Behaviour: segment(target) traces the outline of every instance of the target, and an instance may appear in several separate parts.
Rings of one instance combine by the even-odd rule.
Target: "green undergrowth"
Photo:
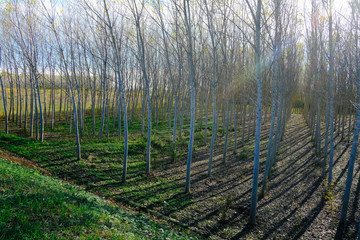
[[[110,119],[109,138],[104,127],[103,137],[99,139],[99,118],[96,122],[96,134],[92,135],[92,126],[91,119],[87,117],[81,139],[81,159],[77,161],[75,134],[69,134],[69,126],[65,120],[56,123],[53,131],[47,126],[45,132],[45,141],[41,142],[29,137],[23,137],[21,130],[15,131],[16,127],[11,122],[10,135],[0,131],[0,148],[19,155],[32,161],[61,179],[70,181],[75,184],[83,187],[88,191],[128,206],[139,211],[146,212],[155,216],[155,212],[161,214],[157,217],[167,220],[179,219],[177,214],[194,203],[193,195],[184,193],[184,182],[185,174],[178,166],[185,166],[188,148],[189,136],[189,128],[188,121],[184,121],[182,135],[177,137],[176,144],[172,143],[172,129],[168,130],[168,121],[159,121],[158,126],[153,125],[151,147],[151,173],[147,176],[145,159],[147,143],[147,133],[145,124],[144,134],[141,134],[141,119],[134,119],[129,125],[128,158],[127,178],[126,182],[122,182],[124,145],[123,131],[120,141],[113,123],[113,119]],[[194,150],[200,150],[205,147],[204,123],[197,122],[194,143]],[[250,149],[246,149],[240,155],[240,160],[247,159],[250,154]],[[211,129],[212,125],[208,122],[207,141],[208,145],[211,138]]]
[[[25,167],[0,159],[0,239],[196,239],[189,237],[184,233],[177,233],[169,229],[166,225],[152,221],[146,217],[140,215],[136,215],[128,211],[124,210],[97,196],[86,192],[80,187],[74,186],[51,177],[41,175],[38,171],[29,169]]]

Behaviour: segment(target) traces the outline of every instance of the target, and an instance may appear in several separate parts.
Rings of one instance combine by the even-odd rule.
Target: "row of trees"
[[[345,225],[347,212],[350,198],[350,190],[352,185],[354,165],[356,157],[360,126],[360,113],[359,109],[360,99],[360,78],[358,37],[359,25],[358,27],[360,8],[359,1],[355,0],[350,2],[351,12],[350,17],[334,11],[333,1],[323,1],[321,2],[312,0],[311,5],[310,21],[306,35],[307,63],[305,72],[304,91],[303,95],[305,100],[304,116],[310,128],[315,143],[316,153],[320,161],[322,161],[323,177],[327,177],[328,186],[331,187],[333,183],[333,173],[335,137],[340,137],[340,142],[350,142],[352,146],[350,156],[341,212],[340,223],[341,228]],[[321,16],[320,12],[326,12],[325,16]]]
[[[356,96],[358,73],[358,56],[353,54],[353,46],[357,44],[358,8],[354,8],[351,23],[341,24],[339,16],[333,24],[333,12],[331,2],[312,0],[311,22],[304,21],[297,7],[297,1],[290,0],[254,1],[187,0],[155,1],[136,0],[114,1],[106,0],[92,1],[82,0],[70,2],[64,8],[60,3],[44,1],[10,1],[1,10],[1,18],[2,76],[0,80],[2,91],[5,128],[8,133],[8,121],[12,121],[28,135],[43,142],[45,125],[52,128],[59,123],[68,122],[70,134],[74,128],[77,147],[77,158],[81,159],[81,139],[86,135],[96,135],[101,138],[115,134],[124,145],[122,179],[126,182],[127,174],[129,127],[136,119],[141,119],[141,133],[147,136],[146,174],[151,173],[151,142],[152,128],[158,126],[160,121],[166,121],[173,146],[183,134],[184,119],[190,119],[190,126],[185,191],[190,192],[191,164],[196,121],[204,131],[204,143],[209,145],[208,175],[211,175],[215,143],[220,123],[224,133],[223,163],[230,151],[235,152],[254,134],[254,167],[250,222],[255,225],[256,207],[258,197],[261,127],[265,122],[269,127],[269,134],[265,167],[260,197],[266,194],[267,183],[271,175],[280,141],[291,112],[291,105],[301,78],[303,84],[304,114],[313,134],[318,155],[322,156],[325,175],[329,148],[329,180],[330,184],[335,132],[341,134],[343,138],[350,139],[356,108],[350,104]],[[326,132],[324,141],[321,132],[324,119]],[[358,118],[354,138],[354,145],[358,137]],[[307,32],[303,33],[302,23],[309,24]],[[208,130],[211,126],[211,138],[209,142]],[[234,134],[228,134],[233,126]],[[326,9],[324,17],[321,9]]]

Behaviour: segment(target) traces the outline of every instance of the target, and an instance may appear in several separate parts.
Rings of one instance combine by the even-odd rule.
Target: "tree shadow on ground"
[[[296,115],[291,117],[284,136],[281,142],[273,172],[268,184],[268,196],[258,201],[258,225],[254,227],[246,224],[249,214],[249,205],[251,196],[253,165],[253,131],[250,139],[241,146],[241,132],[239,132],[237,153],[233,154],[233,132],[229,132],[228,155],[225,164],[222,159],[224,143],[224,137],[218,136],[215,144],[212,175],[208,177],[207,172],[209,157],[209,146],[199,146],[194,153],[192,165],[191,194],[185,194],[184,190],[186,163],[185,155],[176,160],[172,160],[168,157],[152,160],[152,175],[145,176],[145,161],[129,159],[128,179],[125,183],[121,181],[122,170],[121,151],[116,149],[120,147],[110,143],[106,150],[103,143],[96,145],[95,150],[90,146],[83,149],[84,160],[78,162],[71,158],[57,158],[52,162],[40,162],[45,166],[53,169],[58,177],[69,179],[119,203],[141,211],[153,211],[176,220],[185,226],[198,229],[205,239],[215,235],[222,238],[237,239],[248,237],[260,229],[264,233],[260,237],[265,240],[271,237],[281,229],[284,234],[284,239],[299,239],[312,224],[323,208],[325,204],[323,199],[317,199],[314,195],[320,191],[322,180],[318,176],[319,160],[316,156],[310,132],[301,115]],[[259,186],[261,187],[269,134],[269,122],[263,125],[261,140],[261,157]],[[310,205],[309,210],[299,221],[289,226],[288,219],[296,216],[304,205]],[[278,218],[273,218],[265,212],[270,208],[280,212]],[[69,154],[74,154],[75,148],[64,149],[58,151],[69,151]],[[341,156],[348,150],[343,150],[334,163],[336,166]],[[290,198],[294,202],[294,206],[287,205]],[[334,183],[344,176],[345,169]],[[315,201],[313,205],[308,204],[310,199]],[[355,193],[359,195],[360,185]],[[239,155],[247,153],[244,158]],[[354,209],[358,206],[353,204]],[[247,135],[247,127],[245,133]]]

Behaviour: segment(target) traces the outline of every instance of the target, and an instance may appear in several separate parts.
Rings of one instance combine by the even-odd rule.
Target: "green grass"
[[[185,235],[184,233],[180,234],[170,230],[167,226],[150,220],[143,216],[136,215],[113,205],[99,197],[86,192],[81,188],[63,182],[54,178],[42,175],[37,171],[0,159],[0,239],[195,239]]]
[[[146,130],[146,123],[144,134],[141,134],[141,118],[133,119],[129,126],[129,148],[127,181],[122,183],[124,141],[122,136],[120,141],[113,126],[113,118],[110,119],[110,134],[108,139],[106,135],[106,128],[102,139],[98,137],[99,126],[100,122],[98,116],[96,123],[96,136],[92,135],[92,128],[91,119],[87,116],[81,140],[82,159],[78,161],[76,157],[76,144],[74,135],[69,133],[69,126],[64,119],[60,122],[56,122],[54,131],[46,125],[46,134],[44,142],[40,142],[34,139],[28,138],[11,123],[9,135],[0,130],[0,144],[1,148],[19,155],[34,162],[61,179],[68,180],[77,185],[84,187],[87,191],[125,205],[137,210],[142,211],[170,222],[176,220],[183,229],[187,228],[183,221],[183,216],[178,216],[179,213],[196,202],[191,194],[184,194],[184,182],[185,175],[178,166],[185,166],[189,137],[189,121],[184,121],[182,136],[177,138],[175,145],[172,144],[172,129],[168,129],[167,121],[159,121],[158,127],[153,126],[151,147],[151,175],[146,175],[146,164],[145,160],[147,139]],[[204,121],[201,127],[197,120],[194,144],[194,149],[204,148]],[[208,124],[208,142],[210,141],[212,124]],[[162,174],[167,171],[171,174]],[[163,166],[169,166],[166,170]]]

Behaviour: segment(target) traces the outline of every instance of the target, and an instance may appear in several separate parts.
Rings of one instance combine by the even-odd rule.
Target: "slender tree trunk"
[[[195,72],[193,58],[192,35],[191,24],[191,20],[190,5],[189,0],[184,0],[184,16],[186,24],[188,43],[188,57],[190,69],[190,98],[191,101],[190,106],[191,117],[190,122],[190,132],[188,150],[187,162],[186,175],[186,180],[185,191],[186,193],[190,192],[190,184],[191,166],[193,146],[194,139],[195,121],[196,104],[195,93]]]
[[[103,93],[102,102],[102,109],[101,120],[99,136],[101,139],[102,137],[104,126],[105,113],[106,103],[106,95],[107,91],[106,86],[106,73],[107,67],[106,69],[107,63],[107,59],[106,61],[107,56],[107,52],[106,51],[103,63],[104,65],[103,74],[102,89]]]
[[[38,80],[36,75],[36,71],[37,70],[33,69],[33,72],[35,80],[36,87],[38,100],[39,113],[40,117],[40,134],[39,139],[42,143],[43,142],[44,134],[44,122],[43,117],[42,106],[40,92],[40,88],[38,82]]]
[[[30,137],[33,137],[33,133],[34,117],[34,97],[33,82],[32,75],[30,72]]]
[[[348,127],[348,131],[347,142],[350,142],[351,129],[352,123],[352,109],[350,105],[349,107],[349,113],[348,111],[349,116]]]
[[[322,171],[322,177],[325,178],[326,176],[326,169],[328,152],[329,136],[329,125],[330,127],[329,120],[329,91],[326,91],[326,103],[325,120],[325,131],[324,148],[324,153]],[[330,90],[329,88],[328,90]]]
[[[245,99],[243,107],[243,112],[242,127],[242,146],[244,146],[245,142],[245,136],[246,122],[247,106],[247,100]]]
[[[258,185],[258,181],[260,158],[260,144],[261,122],[262,99],[262,95],[261,62],[261,55],[260,40],[261,34],[260,30],[261,12],[261,0],[258,0],[257,3],[256,17],[254,17],[256,22],[256,59],[257,81],[257,96],[256,117],[256,121],[257,119],[256,126],[255,138],[254,157],[254,161],[253,180],[251,200],[250,217],[250,224],[255,226],[256,220],[257,196]]]
[[[26,69],[24,66],[24,81],[25,97],[25,104],[24,108],[25,106],[24,113],[24,132],[26,135],[27,129],[28,107],[28,93],[27,84]]]
[[[223,153],[223,163],[227,162],[226,161],[227,146],[228,140],[229,121],[230,120],[229,113],[230,110],[229,105],[230,104],[229,102],[228,91],[225,92],[227,92],[226,97],[226,117],[225,134],[224,148]]]
[[[329,27],[329,46],[330,50],[329,59],[329,80],[330,102],[330,120],[329,118],[330,124],[330,150],[329,163],[328,184],[330,185],[332,182],[333,157],[334,155],[334,121],[333,123],[334,117],[334,97],[333,76],[334,64],[333,49],[332,28],[332,0],[330,2],[330,6]]]
[[[237,126],[238,112],[235,106],[235,98],[233,94],[232,97],[232,106],[233,110],[234,124],[234,148],[233,153],[236,154],[237,148]]]
[[[38,103],[37,98],[36,83],[35,79],[34,78],[33,87],[34,94],[35,114],[35,132],[36,140],[40,139],[39,138],[39,128],[38,124],[39,126],[38,113]]]
[[[123,115],[124,125],[124,149],[123,166],[123,170],[122,181],[124,182],[126,181],[127,173],[127,167],[128,145],[128,132],[127,107],[125,97],[125,91],[121,76],[120,65],[120,56],[118,50],[117,41],[115,37],[110,18],[107,7],[106,0],[103,1],[107,20],[110,32],[111,41],[115,54],[116,64],[116,68],[118,80],[118,82],[121,94],[121,103],[123,107],[123,111],[124,117]]]
[[[7,111],[6,104],[5,91],[2,79],[2,76],[0,76],[0,81],[2,92],[3,104],[5,119],[5,133],[8,134],[8,122]],[[0,65],[1,63],[1,48],[0,50]]]
[[[341,212],[339,225],[342,227],[345,226],[348,208],[349,203],[350,199],[350,194],[353,178],[353,174],[356,157],[357,153],[358,143],[360,131],[360,67],[358,53],[355,57],[356,61],[356,78],[357,96],[358,100],[357,113],[355,121],[355,126],[351,149],[350,156],[348,164],[348,169],[346,182],[343,199]],[[357,54],[359,50],[358,43],[358,22],[356,22],[355,30],[356,28],[355,37],[355,51]],[[360,232],[358,236],[360,240]],[[354,18],[354,11],[353,16]]]
[[[208,144],[207,143],[207,139],[208,127],[208,97],[209,99],[208,94],[209,96],[208,91],[207,89],[206,92],[205,107],[205,120],[204,135],[204,145]]]
[[[279,1],[277,0],[275,2],[275,26],[275,46],[273,46],[273,52],[272,85],[272,95],[271,114],[271,118],[270,129],[266,161],[265,168],[262,187],[260,195],[260,198],[264,196],[265,194],[267,183],[269,173],[271,157],[271,152],[273,145],[275,119],[276,111],[276,98],[277,76],[277,60],[280,48],[278,41],[279,36],[278,29],[279,6]]]
[[[61,121],[62,108],[63,96],[63,81],[62,72],[60,75],[60,92],[59,107],[59,113],[58,118],[59,116],[59,121]]]
[[[205,0],[204,1],[207,12],[207,16],[210,35],[211,39],[212,49],[212,98],[213,102],[212,127],[212,131],[210,149],[208,171],[207,175],[209,176],[211,175],[212,165],[214,147],[217,130],[216,127],[217,103],[216,94],[217,77],[216,74],[217,58],[216,47],[215,38],[215,34],[213,22],[213,18],[212,12],[209,11],[207,1]]]

